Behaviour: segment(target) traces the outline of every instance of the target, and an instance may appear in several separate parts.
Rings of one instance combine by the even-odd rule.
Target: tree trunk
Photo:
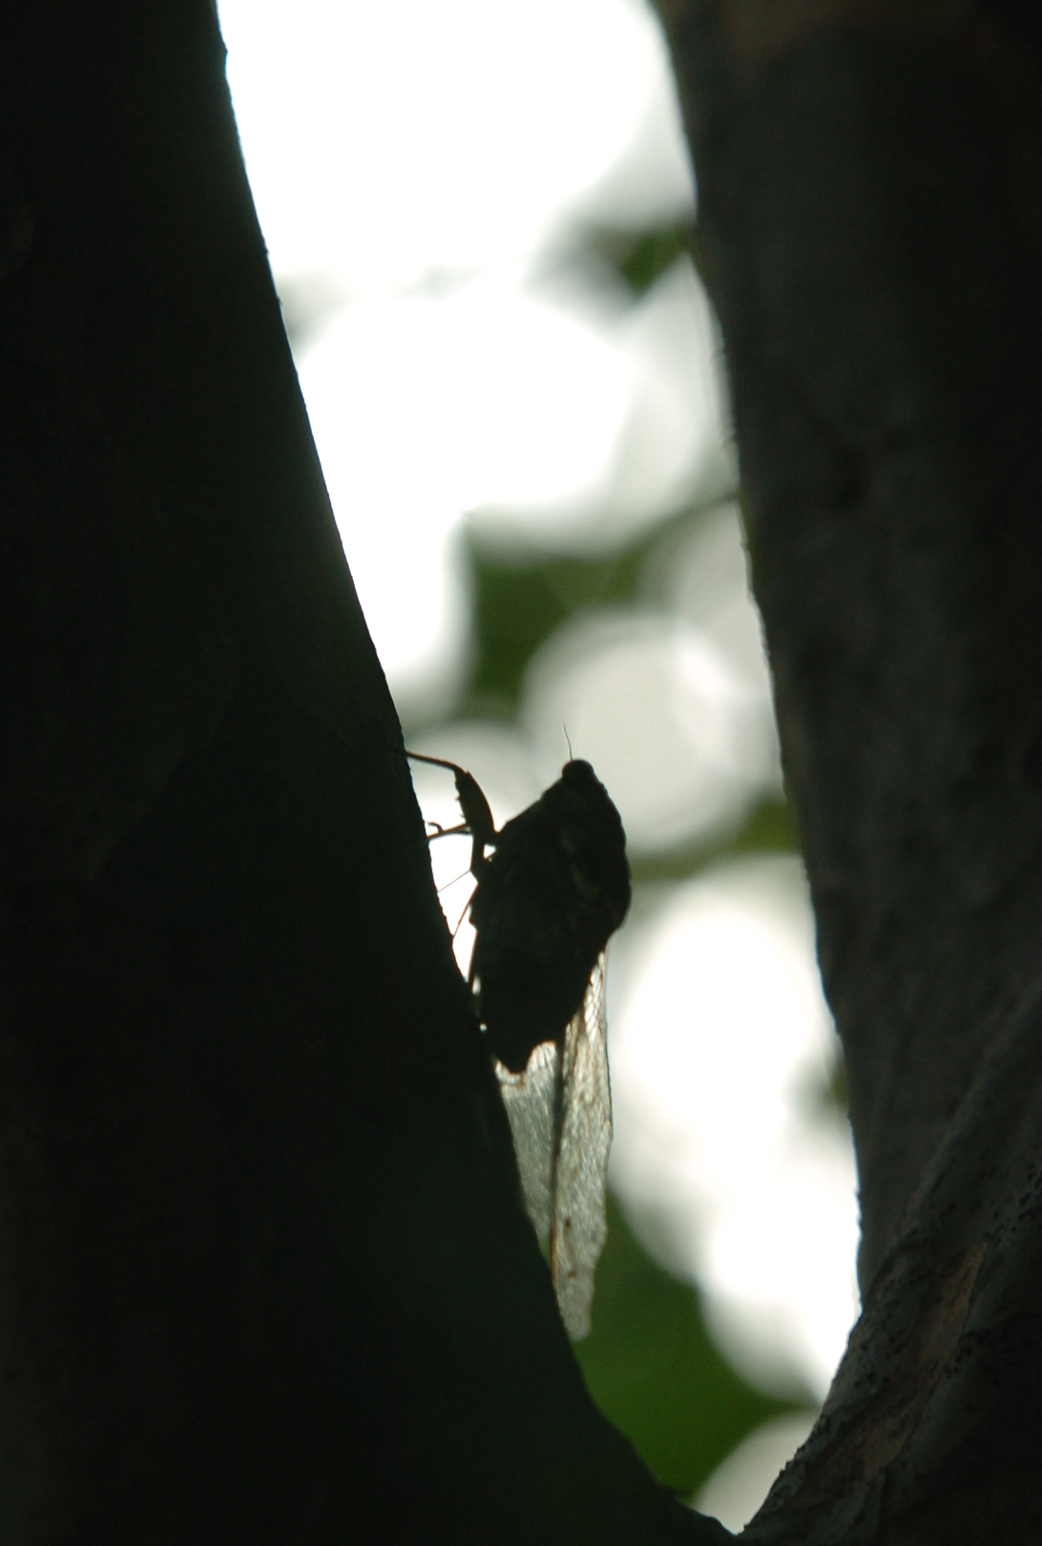
[[[365,1542],[653,1542],[717,1536],[662,1491],[585,1395],[520,1198],[505,1117],[435,896],[397,722],[339,549],[239,156],[213,9],[205,0],[10,0],[0,15],[0,710],[3,714],[0,1093],[0,1543],[4,1546],[207,1546]]]
[[[750,554],[772,662],[787,778],[795,801],[813,893],[824,981],[845,1048],[861,1188],[863,1316],[816,1430],[748,1533],[758,1542],[1036,1542],[1042,1535],[1042,516],[1042,84],[1037,6],[936,0],[669,0],[665,5],[697,164],[700,260],[720,313],[731,375]]]

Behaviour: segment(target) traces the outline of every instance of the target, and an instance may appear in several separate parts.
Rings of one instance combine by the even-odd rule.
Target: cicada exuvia
[[[611,1136],[611,1101],[606,1039],[604,946],[627,913],[631,890],[622,823],[617,810],[588,761],[568,761],[558,782],[497,832],[485,797],[473,776],[453,762],[422,757],[453,772],[464,820],[455,830],[472,836],[471,869],[477,883],[469,905],[476,936],[468,975],[478,1016],[487,1037],[511,1126],[526,1206],[541,1241],[548,1242],[554,1285],[564,1324],[575,1339],[588,1333],[594,1272],[605,1238],[605,1183]]]

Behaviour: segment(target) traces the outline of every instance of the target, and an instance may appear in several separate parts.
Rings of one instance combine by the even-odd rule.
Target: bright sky
[[[415,748],[458,759],[482,780],[500,822],[537,796],[568,756],[561,725],[614,793],[635,850],[654,851],[731,825],[780,780],[768,679],[735,507],[723,504],[690,537],[652,552],[639,608],[588,613],[549,640],[527,674],[520,726],[446,725],[466,676],[472,608],[460,547],[465,522],[507,551],[537,545],[568,551],[604,549],[667,514],[735,486],[715,326],[691,263],[680,261],[637,301],[582,233],[657,229],[692,217],[694,190],[663,38],[643,0],[404,0],[392,7],[337,0],[220,0],[229,74],[249,174],[288,320],[297,325],[299,373],[342,537],[374,639]],[[730,1354],[760,1383],[824,1388],[851,1322],[855,1211],[849,1135],[813,1108],[833,1053],[797,861],[746,861],[644,900],[619,942],[608,976],[617,1133],[612,1177],[635,1217],[654,1218],[661,1251],[705,1286],[715,1331]],[[417,787],[428,816],[454,820],[451,777],[417,767]],[[432,847],[439,884],[466,870],[467,846],[448,840]],[[452,923],[466,908],[466,880],[442,896]]]

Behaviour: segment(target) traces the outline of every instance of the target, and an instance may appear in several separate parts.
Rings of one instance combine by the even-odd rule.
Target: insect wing
[[[555,1291],[564,1324],[575,1341],[589,1334],[595,1270],[607,1235],[605,1200],[607,1167],[612,1135],[611,1095],[607,1050],[604,980],[604,957],[602,953],[592,974],[584,1001],[568,1027],[563,1043],[561,1093],[555,1161],[552,1168],[551,1267]]]
[[[513,1073],[497,1060],[494,1064],[511,1129],[526,1209],[541,1243],[545,1244],[550,1235],[553,1213],[553,1175],[560,1094],[558,1081],[560,1053],[555,1043],[545,1042],[533,1049],[523,1074]]]

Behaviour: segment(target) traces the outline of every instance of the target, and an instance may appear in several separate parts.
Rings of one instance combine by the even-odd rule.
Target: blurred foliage
[[[581,558],[552,556],[513,561],[486,552],[471,542],[470,555],[474,582],[477,653],[464,713],[510,717],[518,707],[524,673],[533,654],[572,614],[589,606],[631,602],[635,597],[643,556],[641,543],[610,557]]]
[[[598,1268],[591,1334],[574,1348],[589,1389],[599,1407],[629,1439],[660,1481],[687,1498],[694,1494],[723,1459],[757,1425],[798,1407],[759,1393],[744,1383],[715,1349],[705,1329],[697,1290],[661,1268],[643,1251],[627,1225],[617,1201],[609,1197],[609,1229],[607,1243]]]
[[[739,827],[701,836],[693,842],[653,854],[631,855],[631,872],[635,883],[687,878],[724,856],[756,852],[799,852],[799,843],[795,823],[790,807],[784,800],[767,799],[751,809]]]
[[[792,810],[786,800],[766,800],[751,811],[738,834],[728,846],[731,853],[755,851],[799,851],[799,838]]]
[[[730,495],[682,510],[639,533],[630,543],[606,554],[578,556],[531,552],[515,555],[488,547],[469,533],[465,544],[474,592],[476,653],[469,687],[459,711],[461,716],[512,717],[519,704],[526,667],[538,648],[568,619],[585,608],[629,605],[644,600],[642,585],[650,556],[664,543],[675,543],[694,528],[713,510],[732,501]]]
[[[571,617],[588,608],[654,603],[641,593],[650,558],[664,545],[673,545],[723,501],[713,501],[665,519],[613,554],[582,557],[540,554],[513,557],[487,548],[471,537],[467,543],[475,606],[475,652],[471,679],[459,712],[462,718],[512,719],[520,703],[526,669],[538,649]],[[753,852],[796,852],[800,846],[792,811],[784,799],[770,798],[753,807],[739,827],[701,836],[692,843],[658,854],[637,856],[632,865],[635,882],[685,878],[726,854]]]
[[[690,252],[688,233],[683,229],[676,227],[643,234],[624,254],[617,262],[619,270],[636,293],[643,293],[682,255]]]
[[[845,1117],[849,1115],[849,1095],[848,1080],[845,1059],[838,1054],[831,1067],[828,1085],[828,1103],[832,1109]]]

